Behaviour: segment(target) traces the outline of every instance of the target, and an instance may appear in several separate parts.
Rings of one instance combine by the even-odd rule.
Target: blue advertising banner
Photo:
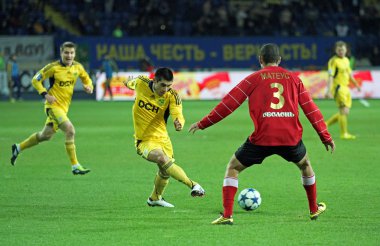
[[[333,53],[333,46],[337,39],[333,37],[329,38],[309,37],[275,38],[277,37],[250,37],[240,38],[218,37],[199,38],[157,37],[135,38],[93,38],[76,38],[72,40],[79,45],[78,54],[78,60],[86,64],[92,69],[98,69],[104,57],[108,56],[116,61],[120,70],[139,70],[139,61],[148,56],[155,66],[165,66],[170,67],[176,70],[183,69],[257,69],[259,65],[257,58],[260,46],[266,43],[275,43],[279,45],[282,58],[282,66],[291,69],[320,69],[325,67],[329,58]],[[346,39],[352,46],[354,46],[352,42]]]

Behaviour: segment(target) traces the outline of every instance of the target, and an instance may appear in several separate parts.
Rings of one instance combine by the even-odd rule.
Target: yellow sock
[[[76,148],[74,142],[75,141],[68,141],[64,143],[66,144],[65,145],[67,154],[68,155],[72,165],[78,164],[78,162],[76,154]]]
[[[186,174],[182,168],[171,161],[170,161],[164,165],[163,168],[170,176],[186,185],[190,188],[191,188],[196,184],[198,183],[194,182],[188,178]]]
[[[33,134],[22,142],[20,144],[20,151],[21,151],[25,149],[29,148],[38,144],[39,142],[37,134],[39,133],[33,133]]]
[[[163,194],[166,187],[169,182],[169,176],[163,176],[159,171],[156,175],[154,182],[154,188],[151,195],[150,196],[151,199],[155,201],[161,199]]]
[[[347,134],[348,130],[347,129],[348,122],[347,124],[347,115],[341,114],[340,113],[339,118],[340,134],[342,135]]]
[[[339,115],[341,114],[337,113],[335,114],[326,121],[326,125],[329,126],[330,126],[335,123],[339,120]]]

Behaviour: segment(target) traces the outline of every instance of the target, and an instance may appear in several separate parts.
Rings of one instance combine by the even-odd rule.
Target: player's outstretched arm
[[[196,131],[200,129],[198,125],[198,122],[194,123],[190,126],[190,127],[188,131],[189,132],[194,134]]]

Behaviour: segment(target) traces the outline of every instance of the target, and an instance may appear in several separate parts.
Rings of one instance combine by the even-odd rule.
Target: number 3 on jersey
[[[277,98],[280,101],[277,103],[271,103],[270,107],[273,109],[280,109],[284,106],[285,100],[283,96],[282,95],[284,89],[283,88],[282,84],[278,83],[271,83],[271,88],[276,88],[279,90],[275,92],[273,92],[273,97]]]

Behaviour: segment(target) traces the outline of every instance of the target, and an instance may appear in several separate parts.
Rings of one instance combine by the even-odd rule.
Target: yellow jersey
[[[183,127],[185,122],[182,111],[182,102],[176,90],[170,89],[161,97],[154,93],[153,88],[153,81],[145,76],[140,76],[127,83],[127,87],[135,91],[135,101],[132,110],[135,135],[135,139],[143,141],[150,140],[164,140],[169,138],[166,125],[169,115],[171,115],[172,120],[178,119]]]
[[[58,107],[62,108],[67,114],[72,97],[75,85],[79,76],[83,84],[93,87],[92,82],[88,74],[80,63],[74,61],[71,66],[67,66],[63,64],[60,60],[50,63],[43,68],[33,77],[32,82],[33,87],[37,90],[39,94],[47,93],[50,95],[54,96],[57,100],[53,105],[45,101],[45,108]],[[42,83],[48,77],[50,85],[48,89],[45,88]]]
[[[335,55],[328,62],[328,74],[333,77],[333,83],[332,87],[334,88],[338,85],[343,86],[348,86],[349,84],[350,79],[350,75],[352,72],[349,59],[346,57],[341,58]]]

